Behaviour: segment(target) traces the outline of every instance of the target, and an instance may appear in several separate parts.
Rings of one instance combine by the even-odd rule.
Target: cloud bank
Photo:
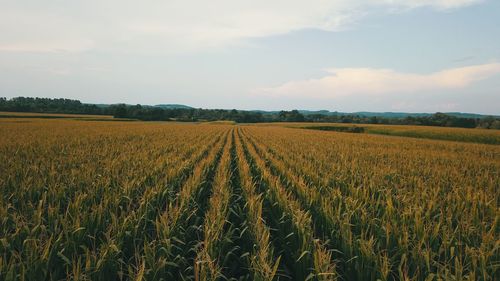
[[[249,1],[227,0],[202,1],[186,0],[152,0],[145,2],[126,0],[47,1],[30,0],[0,1],[0,51],[9,52],[80,52],[90,50],[141,53],[164,53],[191,52],[242,44],[249,38],[264,37],[306,29],[314,29],[334,31],[345,27],[372,11],[385,12],[395,12],[424,7],[440,10],[452,9],[476,4],[482,0],[304,0],[261,0]]]
[[[329,74],[323,78],[294,81],[290,81],[278,86],[257,89],[253,91],[256,94],[278,97],[311,98],[331,98],[351,96],[368,97],[374,97],[397,93],[399,94],[422,93],[439,90],[456,89],[462,89],[478,81],[500,74],[500,63],[484,64],[448,69],[428,74],[402,73],[387,69],[361,68],[334,68],[325,70]]]

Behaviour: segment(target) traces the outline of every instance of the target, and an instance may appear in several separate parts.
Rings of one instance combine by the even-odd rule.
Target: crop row
[[[469,157],[480,161],[471,163],[462,156],[435,148],[439,145],[434,143],[432,147],[434,153],[441,153],[440,157],[425,159],[426,153],[419,151],[418,156],[410,153],[423,143],[404,144],[393,138],[390,144],[383,138],[373,138],[372,142],[358,143],[360,138],[325,134],[299,134],[287,129],[281,131],[250,128],[246,131],[250,143],[267,161],[268,166],[311,213],[319,236],[328,241],[336,259],[339,272],[351,280],[434,279],[477,279],[490,280],[499,273],[498,206],[498,165],[493,159],[495,152],[489,155],[473,146],[450,143],[448,150],[462,150]],[[464,167],[459,165],[466,165],[465,174],[451,179],[446,173],[455,173]],[[406,160],[399,172],[388,173],[389,168],[395,170],[399,160]],[[366,153],[351,159],[353,153],[345,153],[354,148]],[[404,149],[409,150],[405,159],[397,158]],[[380,141],[379,145],[392,146],[381,149],[377,147],[375,141]],[[395,155],[387,154],[392,150],[396,151]]]
[[[494,280],[499,277],[500,257],[500,196],[498,188],[500,184],[500,151],[493,146],[302,130],[276,127],[223,125],[219,124],[108,123],[58,120],[14,124],[0,124],[0,133],[9,133],[0,142],[0,280],[280,280]]]

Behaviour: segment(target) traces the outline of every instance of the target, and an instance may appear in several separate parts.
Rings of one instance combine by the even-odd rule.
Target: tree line
[[[127,118],[148,121],[213,121],[224,120],[242,123],[281,122],[322,122],[345,123],[383,124],[406,125],[421,125],[451,127],[500,129],[500,117],[469,118],[459,117],[442,113],[438,113],[428,116],[410,116],[402,118],[370,117],[359,115],[338,113],[334,114],[303,114],[297,110],[274,112],[268,112],[216,109],[186,108],[164,108],[153,106],[119,104],[99,106],[94,104],[85,104],[77,100],[58,98],[53,99],[47,98],[16,97],[9,99],[0,97],[0,111],[15,112],[55,113],[76,114],[111,115],[117,118]]]

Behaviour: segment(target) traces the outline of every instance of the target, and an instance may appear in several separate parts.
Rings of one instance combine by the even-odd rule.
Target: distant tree
[[[303,115],[297,110],[292,110],[290,113],[290,114],[289,118],[291,122],[303,122],[305,120],[304,115]]]
[[[280,111],[278,115],[279,117],[279,121],[286,122],[301,122],[305,121],[305,117],[297,110],[294,110],[290,111]]]
[[[500,129],[500,120],[496,120],[492,122],[489,128],[490,129]]]
[[[241,123],[272,122],[323,122],[346,123],[370,123],[374,124],[415,125],[442,126],[472,128],[476,127],[488,129],[500,129],[500,118],[496,117],[474,118],[463,118],[439,112],[429,116],[410,116],[403,118],[391,118],[375,116],[369,117],[358,115],[347,115],[336,112],[332,114],[315,114],[307,115],[301,114],[298,110],[284,111],[277,113],[265,113],[233,110],[190,108],[164,108],[149,106],[119,104],[108,106],[99,106],[91,104],[84,104],[77,100],[22,97],[10,98],[0,97],[0,111],[23,112],[59,113],[88,114],[99,114],[112,115],[118,118],[129,118],[148,121],[155,120],[197,121],[204,120],[210,121],[217,120],[229,120]]]
[[[116,118],[125,118],[130,117],[127,106],[124,104],[119,104],[117,105],[113,105],[112,108],[113,116]]]

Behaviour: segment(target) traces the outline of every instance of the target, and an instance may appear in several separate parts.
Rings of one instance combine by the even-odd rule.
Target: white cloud
[[[71,51],[76,52],[88,50],[94,47],[94,43],[90,40],[86,40],[83,38],[78,38],[73,40],[71,39],[64,40],[62,39],[57,39],[42,41],[26,41],[18,43],[10,43],[0,44],[0,51],[9,52],[58,52]]]
[[[431,7],[439,10],[461,7],[478,3],[480,0],[304,0],[259,0],[249,1],[227,0],[202,1],[186,0],[151,0],[147,1],[121,0],[51,1],[20,0],[16,1],[0,1],[0,51],[37,51],[42,52],[62,50],[76,52],[92,49],[147,53],[152,52],[168,53],[172,52],[201,50],[238,44],[249,38],[271,36],[308,28],[334,31],[347,25],[375,8],[379,11],[402,10],[423,7]]]
[[[305,97],[330,98],[350,96],[369,97],[374,97],[397,93],[419,93],[438,90],[453,89],[459,89],[464,88],[478,81],[500,74],[500,63],[492,63],[488,64],[478,65],[448,69],[428,74],[401,73],[388,69],[358,68],[333,68],[327,70],[328,75],[322,78],[287,82],[280,86],[256,89],[253,93],[280,97]]]
[[[476,4],[484,0],[412,0],[408,1],[402,0],[382,0],[380,1],[388,5],[400,5],[401,7],[412,8],[422,7],[427,6],[436,8],[441,9],[445,9],[458,8],[471,5]]]

